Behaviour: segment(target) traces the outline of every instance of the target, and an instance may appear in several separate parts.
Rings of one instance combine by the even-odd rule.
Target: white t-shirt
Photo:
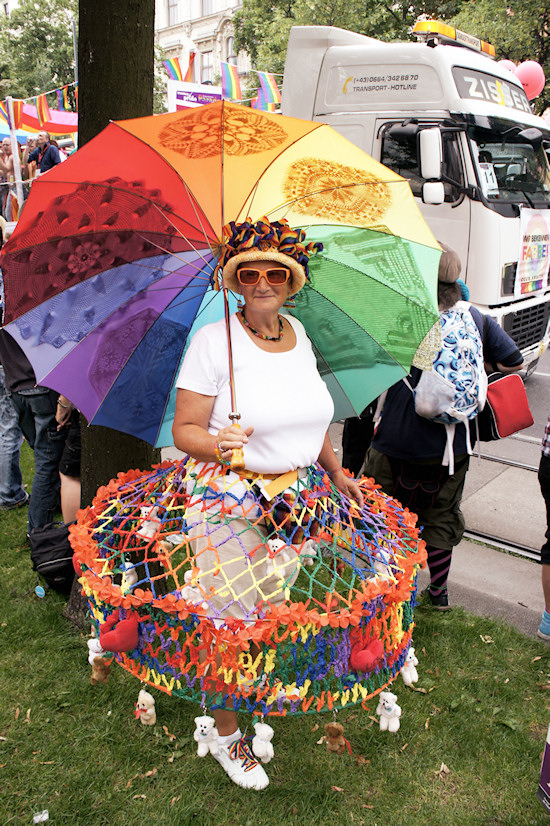
[[[294,318],[284,316],[294,329],[297,341],[292,351],[278,353],[266,352],[254,344],[235,315],[231,315],[230,323],[237,407],[241,417],[239,423],[242,428],[253,426],[254,431],[244,449],[245,468],[257,473],[281,473],[312,464],[317,459],[334,412],[333,402],[326,385],[318,373],[314,354],[302,324]],[[215,398],[208,429],[215,434],[222,428],[231,425],[227,415],[231,412],[227,338],[224,320],[201,328],[193,337],[176,383],[177,387]]]

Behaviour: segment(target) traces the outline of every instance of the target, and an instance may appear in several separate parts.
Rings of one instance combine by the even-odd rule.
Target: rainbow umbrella
[[[66,161],[36,180],[16,229],[0,255],[5,287],[5,328],[25,350],[40,383],[67,395],[89,422],[125,431],[160,447],[170,443],[175,396],[174,383],[188,341],[196,328],[224,316],[224,301],[215,285],[216,253],[228,221],[286,218],[292,228],[305,228],[309,240],[323,241],[324,251],[310,260],[312,282],[298,294],[292,314],[302,321],[312,341],[320,369],[335,400],[336,418],[357,414],[374,398],[408,372],[418,344],[437,320],[436,285],[440,249],[423,219],[405,180],[378,163],[326,125],[256,111],[224,101],[180,112],[113,123]]]

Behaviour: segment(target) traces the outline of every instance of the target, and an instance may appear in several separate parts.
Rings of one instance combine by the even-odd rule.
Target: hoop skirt
[[[133,627],[134,633],[117,635],[121,643],[112,647],[116,662],[140,680],[171,694],[215,709],[232,697],[234,709],[262,715],[321,712],[366,702],[389,685],[399,673],[411,643],[418,568],[425,563],[426,551],[415,524],[417,518],[366,478],[359,481],[366,501],[361,508],[340,493],[319,464],[305,468],[287,488],[270,496],[267,479],[241,477],[217,464],[198,463],[189,458],[179,462],[166,462],[147,472],[129,471],[99,490],[91,507],[80,512],[71,534],[75,565],[98,633],[103,629]]]

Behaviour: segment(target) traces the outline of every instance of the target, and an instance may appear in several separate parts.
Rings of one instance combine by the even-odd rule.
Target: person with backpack
[[[440,260],[438,279],[438,298],[442,335],[441,349],[431,370],[422,370],[412,366],[409,377],[392,386],[388,391],[377,427],[363,467],[364,474],[375,479],[385,493],[390,494],[417,515],[427,547],[430,582],[426,597],[437,610],[449,610],[447,582],[453,549],[461,540],[465,527],[460,505],[472,446],[475,441],[475,418],[484,401],[486,386],[483,362],[494,364],[504,373],[520,371],[524,360],[515,343],[494,320],[462,301],[458,281],[461,268],[459,256],[452,250],[442,245],[444,250]],[[421,379],[424,385],[426,375],[431,387],[418,389]],[[459,362],[461,368],[450,370],[450,364]],[[444,382],[436,387],[436,382],[442,374]]]

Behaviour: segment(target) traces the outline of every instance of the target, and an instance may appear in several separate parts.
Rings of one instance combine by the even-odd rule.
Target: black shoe
[[[429,586],[421,592],[421,596],[423,596],[429,600],[433,608],[440,611],[447,611],[451,610],[451,606],[449,604],[447,588],[437,595],[433,595],[430,591],[430,587]]]

